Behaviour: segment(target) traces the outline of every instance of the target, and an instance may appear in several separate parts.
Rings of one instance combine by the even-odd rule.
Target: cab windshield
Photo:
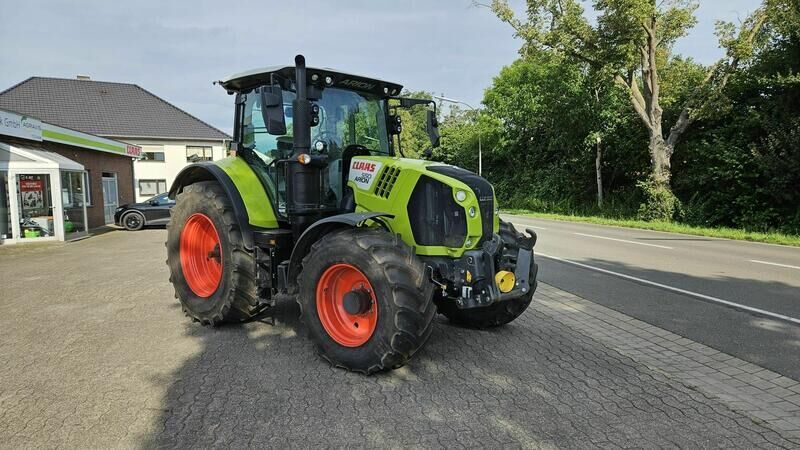
[[[335,88],[326,88],[315,102],[320,108],[318,125],[311,128],[311,154],[328,154],[328,166],[323,172],[321,197],[326,206],[337,207],[341,201],[343,184],[342,175],[342,152],[350,145],[364,146],[373,155],[391,155],[386,119],[386,100],[368,94]],[[277,169],[273,161],[288,158],[292,152],[292,102],[295,97],[294,92],[283,90],[283,104],[287,134],[278,136],[268,134],[262,117],[260,96],[255,90],[246,94],[241,134],[243,147],[251,149],[263,164],[256,164],[256,168],[267,182],[273,198],[277,200],[277,208],[282,215],[285,210],[285,186],[282,170]]]

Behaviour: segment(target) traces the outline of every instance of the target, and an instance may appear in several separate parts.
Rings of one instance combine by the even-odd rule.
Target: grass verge
[[[738,229],[720,227],[722,228],[701,227],[671,222],[665,222],[655,221],[651,222],[631,219],[617,219],[594,216],[582,216],[548,213],[539,213],[526,210],[519,210],[511,209],[502,211],[503,213],[547,219],[598,224],[675,233],[758,242],[777,244],[800,247],[800,236],[775,233],[754,232]]]

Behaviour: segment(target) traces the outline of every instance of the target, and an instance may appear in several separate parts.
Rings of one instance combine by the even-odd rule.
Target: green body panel
[[[230,157],[213,162],[218,166],[228,175],[233,182],[241,196],[249,217],[249,223],[254,226],[265,228],[279,228],[278,220],[269,197],[260,180],[253,170],[242,158],[236,157]]]
[[[479,204],[472,190],[462,182],[442,174],[426,170],[428,165],[442,165],[436,162],[385,156],[360,156],[353,159],[360,161],[369,161],[381,165],[375,171],[373,180],[366,190],[350,179],[347,184],[355,191],[356,212],[381,212],[391,214],[393,218],[384,220],[392,233],[399,234],[405,243],[415,248],[418,255],[433,256],[462,257],[464,251],[476,248],[482,234],[481,217]],[[415,242],[407,210],[409,200],[416,185],[421,176],[427,176],[452,187],[454,199],[464,209],[467,225],[467,237],[461,247],[423,246]],[[228,174],[242,197],[251,225],[264,228],[278,228],[279,224],[271,200],[254,170],[241,158],[235,156],[213,162]],[[387,168],[399,169],[400,171],[387,197],[375,193],[379,178]],[[464,201],[458,202],[454,194],[459,190],[463,190],[468,195]],[[493,232],[497,233],[499,229],[499,216],[494,212]],[[471,206],[477,211],[475,217],[469,217],[467,212]]]
[[[442,174],[426,170],[428,165],[441,165],[441,163],[428,161],[384,156],[359,156],[353,160],[375,162],[381,166],[375,169],[374,179],[366,189],[351,179],[348,183],[355,193],[356,211],[384,212],[394,215],[394,218],[385,220],[391,232],[399,234],[404,242],[413,247],[418,255],[460,257],[466,250],[475,249],[482,233],[480,209],[477,199],[471,189],[462,182]],[[464,208],[467,225],[467,238],[461,247],[423,246],[415,242],[407,211],[407,205],[418,180],[423,175],[437,180],[453,188],[453,196],[459,190],[464,190],[468,197],[462,202],[455,201]],[[390,167],[401,170],[387,198],[375,193],[381,175]],[[493,232],[497,233],[499,229],[499,216],[493,211]],[[473,206],[477,212],[475,217],[470,217],[466,212]]]

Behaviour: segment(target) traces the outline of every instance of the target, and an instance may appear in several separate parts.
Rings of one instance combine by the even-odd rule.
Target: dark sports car
[[[167,197],[168,193],[164,193],[155,196],[144,202],[127,204],[123,205],[116,209],[115,214],[115,223],[131,231],[141,230],[144,226],[157,225],[166,225],[170,219],[170,209],[175,205],[175,201]]]

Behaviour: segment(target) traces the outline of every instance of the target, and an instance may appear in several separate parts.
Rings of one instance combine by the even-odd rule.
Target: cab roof
[[[333,87],[370,93],[381,96],[394,96],[399,95],[402,89],[402,85],[373,78],[350,74],[329,68],[320,68],[306,67],[307,83],[313,85],[321,87]],[[273,66],[250,70],[233,75],[217,82],[230,93],[248,91],[253,88],[269,82],[271,75],[275,74],[286,80],[294,81],[295,75],[295,66]],[[331,83],[326,82],[327,77],[330,77]]]

